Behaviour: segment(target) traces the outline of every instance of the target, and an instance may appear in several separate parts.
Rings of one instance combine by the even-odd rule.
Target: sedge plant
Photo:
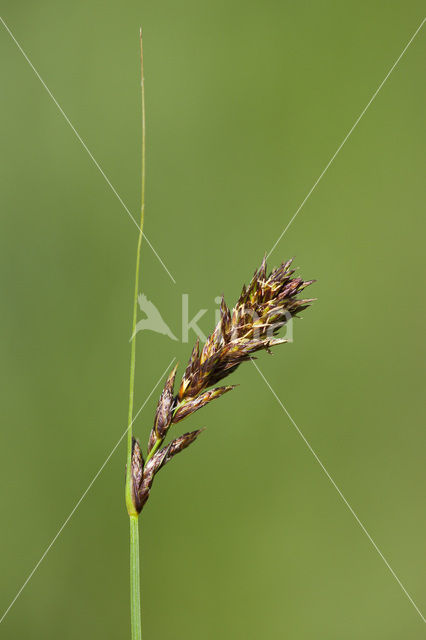
[[[219,322],[201,349],[198,339],[176,390],[177,365],[169,374],[157,405],[153,426],[150,432],[145,455],[138,439],[133,436],[133,407],[135,376],[137,304],[145,203],[145,109],[142,40],[141,35],[142,139],[142,173],[141,222],[137,248],[131,348],[126,481],[126,503],[130,521],[130,584],[131,606],[131,640],[141,640],[140,566],[139,561],[139,537],[138,518],[150,495],[155,476],[172,458],[193,443],[204,429],[199,429],[185,433],[165,444],[169,431],[173,426],[212,401],[234,389],[235,385],[217,386],[244,362],[252,359],[254,353],[263,350],[271,353],[271,348],[288,341],[275,336],[287,322],[309,306],[314,299],[298,297],[314,280],[306,281],[296,275],[290,259],[268,272],[265,258],[255,272],[248,286],[243,286],[241,294],[231,311],[222,296]]]

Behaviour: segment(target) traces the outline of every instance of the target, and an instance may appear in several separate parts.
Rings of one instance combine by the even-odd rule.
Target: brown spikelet
[[[158,470],[164,466],[168,462],[177,454],[185,449],[196,440],[196,439],[204,429],[199,429],[194,431],[185,433],[172,441],[168,446],[158,452],[160,455],[164,449],[166,455],[161,459],[161,463]]]
[[[186,370],[181,383],[178,396],[179,400],[183,398],[185,394],[187,383],[196,373],[199,368],[200,363],[199,346],[199,337],[197,340],[193,348]]]
[[[176,365],[169,375],[157,406],[156,414],[153,428],[150,435],[148,447],[148,453],[149,453],[157,440],[164,440],[172,420],[174,399],[174,383],[178,365]]]
[[[202,431],[202,429],[186,433],[172,441],[169,445],[156,452],[146,464],[144,468],[142,477],[137,490],[137,502],[140,512],[148,499],[155,476],[160,469],[176,455],[192,444]]]
[[[138,441],[133,436],[132,441],[131,475],[132,479],[132,502],[137,512],[139,513],[142,507],[139,500],[139,488],[142,481],[144,466],[144,462],[142,452]]]
[[[176,423],[199,409],[207,404],[212,400],[220,397],[235,387],[235,385],[231,386],[221,387],[209,390],[195,398],[191,398],[178,405],[171,422]]]

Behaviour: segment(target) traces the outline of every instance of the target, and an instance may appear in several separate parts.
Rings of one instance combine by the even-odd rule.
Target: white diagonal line
[[[168,371],[175,360],[174,357],[167,366],[151,391],[135,415],[131,423],[126,429],[111,451],[110,453],[93,478],[86,489],[81,496],[48,546],[7,608],[0,619],[0,624],[1,624],[29,582],[68,523],[107,464],[126,435],[129,429],[135,421]]]
[[[140,226],[105,173],[76,129],[60,105],[27,55],[2,17],[0,15],[0,20],[8,33],[43,86],[50,97],[53,101],[64,118],[98,170],[128,215],[135,225],[140,231]],[[174,284],[176,284],[176,281],[144,232],[143,236],[147,243]]]
[[[294,214],[269,252],[266,257],[269,258],[305,204],[343,147],[378,94],[392,73],[423,26],[426,18],[424,18],[388,72],[352,126],[335,152],[317,179],[312,187],[303,200]]]
[[[278,396],[253,359],[251,360],[260,375],[291,422],[306,445],[341,498],[379,555],[415,609],[425,623],[426,621],[422,613],[408,592],[371,536],[345,497],[340,489],[327,470],[315,451],[310,444]]]

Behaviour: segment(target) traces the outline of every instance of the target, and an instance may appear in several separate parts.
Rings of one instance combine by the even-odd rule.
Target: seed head
[[[297,297],[314,280],[306,281],[299,277],[293,277],[295,270],[291,268],[292,260],[283,263],[267,275],[266,259],[255,272],[249,285],[244,287],[232,313],[222,297],[219,322],[200,352],[199,340],[197,340],[180,383],[178,393],[173,395],[177,366],[170,373],[158,403],[154,423],[148,442],[148,457],[145,464],[138,441],[133,441],[132,472],[135,508],[139,513],[148,499],[155,475],[171,458],[194,442],[202,430],[192,431],[177,438],[167,446],[160,449],[171,425],[180,421],[215,399],[232,390],[234,386],[212,387],[236,370],[242,362],[249,360],[259,350],[270,351],[272,347],[287,341],[275,337],[281,327],[311,304],[314,299],[301,299]]]

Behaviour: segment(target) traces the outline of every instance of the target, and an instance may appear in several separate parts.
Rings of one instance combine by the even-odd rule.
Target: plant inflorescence
[[[305,281],[299,277],[294,277],[295,270],[291,268],[292,260],[287,261],[267,274],[266,259],[255,273],[248,287],[244,286],[235,307],[230,311],[222,297],[221,316],[216,327],[201,350],[197,339],[176,394],[174,390],[177,366],[170,372],[158,403],[154,423],[149,437],[146,461],[143,456],[139,441],[133,438],[132,445],[132,498],[135,511],[139,514],[149,497],[155,475],[177,454],[193,443],[202,431],[201,429],[186,433],[173,440],[166,446],[162,446],[172,425],[179,422],[213,400],[232,390],[234,386],[214,386],[235,371],[241,363],[250,359],[255,352],[266,349],[269,353],[272,347],[286,342],[286,340],[274,337],[283,325],[310,305],[313,299],[302,299],[297,296],[313,281]]]

